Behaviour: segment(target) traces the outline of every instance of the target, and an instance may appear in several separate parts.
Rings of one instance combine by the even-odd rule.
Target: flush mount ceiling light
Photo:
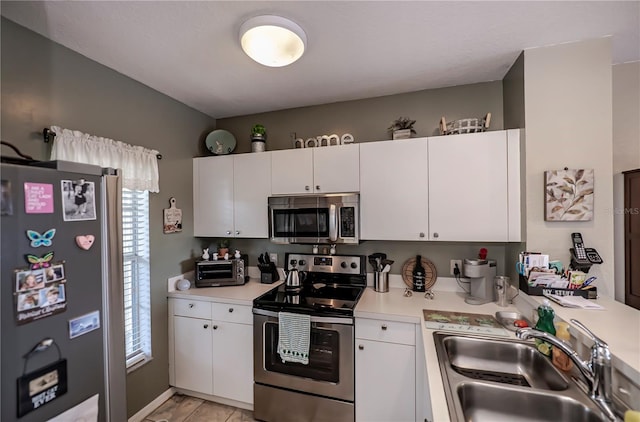
[[[276,15],[264,15],[249,19],[240,27],[240,41],[242,48],[247,55],[260,64],[271,67],[280,67],[288,65],[299,59],[304,52],[307,40],[306,35],[302,28],[291,20]]]

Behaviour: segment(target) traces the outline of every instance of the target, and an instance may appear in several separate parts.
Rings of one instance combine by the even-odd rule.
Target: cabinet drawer
[[[172,299],[174,303],[173,311],[174,315],[196,318],[211,319],[211,302],[193,300],[183,299]]]
[[[253,324],[252,306],[232,304],[220,303],[213,303],[212,310],[212,316],[214,321],[222,321],[245,324]]]
[[[355,324],[355,338],[364,339],[376,341],[380,341],[410,345],[415,345],[415,325],[413,324],[382,320],[364,319],[356,319]]]

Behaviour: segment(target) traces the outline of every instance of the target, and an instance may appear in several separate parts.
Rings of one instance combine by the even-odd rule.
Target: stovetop
[[[285,258],[288,265],[287,271],[292,267],[291,260],[296,260],[295,266],[301,269],[302,287],[297,289],[290,289],[284,283],[257,298],[253,301],[254,308],[269,310],[278,312],[282,311],[325,316],[352,316],[354,309],[366,286],[365,260],[363,256],[286,254]],[[310,268],[314,271],[304,271]],[[297,264],[302,260],[302,265]]]

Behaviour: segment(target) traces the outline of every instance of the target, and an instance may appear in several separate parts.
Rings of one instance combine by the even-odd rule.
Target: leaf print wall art
[[[593,169],[565,169],[561,170],[555,170],[545,171],[545,221],[589,221],[593,219],[594,190],[594,173]]]

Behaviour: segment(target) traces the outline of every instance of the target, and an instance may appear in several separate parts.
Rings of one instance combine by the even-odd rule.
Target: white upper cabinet
[[[366,143],[360,144],[361,239],[368,240],[488,241],[513,242],[522,240],[520,183],[521,179],[520,155],[521,129],[480,133]]]
[[[359,192],[359,144],[344,145],[327,147],[280,150],[272,152],[272,169],[271,176],[273,195],[310,194],[345,192]]]
[[[270,152],[197,158],[193,159],[194,213],[194,235],[210,237],[231,237],[268,238],[268,220],[267,199],[271,192],[271,165]]]
[[[464,241],[519,241],[520,210],[519,185],[519,130],[443,136],[428,139],[429,161],[429,240]],[[518,186],[516,193],[514,184]]]
[[[429,188],[428,181],[428,173],[427,138],[376,142],[368,142],[360,144],[360,187],[361,209],[361,240],[427,240],[429,216],[428,197]]]
[[[323,147],[317,148],[313,150],[314,156],[314,164],[313,168],[314,182],[314,193],[321,193],[344,192],[357,192],[360,190],[359,171],[359,144],[348,144],[339,146]]]
[[[266,152],[234,155],[234,236],[248,238],[268,238],[268,198],[271,193],[271,164],[270,153]]]
[[[227,232],[233,229],[233,210],[234,206],[233,191],[233,156],[220,156],[216,157],[210,157],[194,158],[193,165],[194,236],[228,237]]]

